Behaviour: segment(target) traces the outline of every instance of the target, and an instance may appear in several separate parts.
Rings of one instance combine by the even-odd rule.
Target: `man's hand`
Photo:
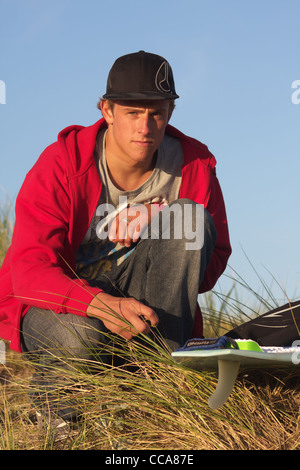
[[[138,204],[125,209],[114,219],[110,226],[109,233],[109,237],[110,241],[124,245],[128,247],[139,239],[141,234],[151,221],[152,217],[158,214],[159,210],[157,205],[151,204]]]
[[[127,340],[131,340],[135,336],[141,333],[148,334],[151,329],[150,324],[153,328],[157,325],[159,320],[157,314],[150,308],[135,299],[131,298],[115,297],[105,293],[99,293],[92,301],[88,307],[86,316],[99,318],[110,331],[117,334]]]

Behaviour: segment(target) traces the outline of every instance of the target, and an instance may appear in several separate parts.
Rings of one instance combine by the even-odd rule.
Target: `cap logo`
[[[167,61],[164,61],[160,66],[156,74],[155,80],[155,84],[158,90],[164,93],[170,93],[171,89],[168,78],[169,76],[169,65]]]

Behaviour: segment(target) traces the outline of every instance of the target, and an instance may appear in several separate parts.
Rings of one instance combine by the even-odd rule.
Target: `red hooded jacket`
[[[26,176],[16,201],[16,221],[11,245],[0,270],[0,338],[10,341],[10,348],[20,352],[20,328],[23,316],[31,305],[63,314],[68,313],[85,316],[87,307],[94,296],[100,292],[100,288],[90,287],[85,280],[79,279],[74,275],[75,263],[74,254],[79,246],[88,228],[98,203],[102,185],[94,158],[95,141],[99,130],[107,125],[103,118],[90,127],[70,126],[59,133],[57,141],[45,149],[36,163]],[[180,198],[188,198],[202,204],[212,215],[218,235],[214,252],[199,292],[210,290],[224,270],[231,252],[225,208],[221,191],[215,172],[216,161],[205,145],[183,134],[171,126],[167,126],[166,133],[180,139],[184,154]],[[202,335],[202,319],[200,313],[196,318],[195,335]]]

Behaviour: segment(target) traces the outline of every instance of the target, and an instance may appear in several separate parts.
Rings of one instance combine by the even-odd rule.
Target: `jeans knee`
[[[69,324],[65,325],[64,344],[71,354],[78,359],[84,359],[88,360],[93,359],[98,350],[105,344],[107,343],[107,338],[105,334],[107,330],[101,321],[95,318],[88,318],[69,314],[71,321]]]
[[[197,206],[198,204],[194,201],[190,199],[186,198],[180,198],[175,200],[169,204],[169,207],[176,207],[184,209],[184,207],[188,205],[191,206]]]
[[[38,309],[33,307],[27,313],[23,321],[22,328],[22,351],[26,354],[47,354],[62,357],[69,356],[84,359],[91,359],[96,351],[103,343],[107,342],[106,335],[107,330],[101,321],[95,318],[90,318],[69,314],[60,315],[46,310]]]
[[[168,232],[171,219],[170,214],[174,215],[173,216],[174,238],[183,240],[187,250],[201,250],[206,243],[211,243],[215,244],[217,234],[216,233],[215,225],[212,217],[203,204],[199,204],[189,199],[183,198],[184,199],[179,199],[170,204],[168,211],[170,211],[163,214],[164,224],[164,232]]]
[[[182,198],[174,201],[165,207],[151,223],[150,228],[144,238],[155,240],[168,240],[176,243],[177,249],[181,249],[179,245],[183,243],[186,250],[201,250],[206,243],[215,244],[217,234],[214,222],[209,212],[205,209],[203,204],[199,204],[192,200],[186,198]]]

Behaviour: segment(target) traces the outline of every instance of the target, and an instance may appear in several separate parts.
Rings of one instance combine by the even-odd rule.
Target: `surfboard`
[[[256,368],[260,368],[264,369],[269,368],[289,368],[300,367],[300,340],[299,346],[291,347],[259,347],[254,341],[237,341],[240,347],[246,349],[231,349],[230,347],[217,349],[205,349],[177,350],[171,354],[174,360],[184,366],[198,371],[209,370],[216,370],[218,373],[218,382],[215,391],[209,398],[208,403],[211,409],[217,409],[221,407],[227,400],[232,391],[238,374],[240,370]]]

